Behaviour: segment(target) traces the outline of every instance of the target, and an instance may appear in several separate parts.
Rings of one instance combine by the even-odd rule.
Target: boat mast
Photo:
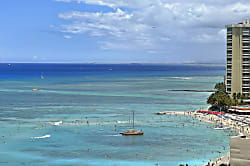
[[[133,130],[134,128],[134,110],[133,112]]]

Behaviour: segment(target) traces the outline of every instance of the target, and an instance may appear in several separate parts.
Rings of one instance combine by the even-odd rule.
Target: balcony
[[[242,72],[245,73],[250,73],[250,69],[242,69]]]
[[[249,70],[245,71],[243,69],[242,73],[250,73]],[[250,74],[249,77],[250,79]]]
[[[245,50],[249,50],[250,48],[249,44],[248,46],[242,46],[242,49]]]
[[[250,78],[242,78],[243,81],[250,81]]]
[[[244,50],[248,51],[250,48],[249,46],[242,46],[242,50]]]
[[[250,57],[249,55],[243,55],[242,57],[242,61],[244,59],[249,59]]]
[[[243,38],[242,41],[245,42],[249,42],[250,40],[249,38]]]

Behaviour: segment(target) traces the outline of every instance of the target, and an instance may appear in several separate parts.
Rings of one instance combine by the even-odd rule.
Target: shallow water
[[[31,165],[52,165],[111,166],[151,166],[157,164],[171,166],[175,166],[181,163],[189,163],[189,165],[200,165],[229,151],[229,135],[235,133],[214,130],[212,124],[203,123],[189,117],[179,116],[156,116],[155,112],[166,111],[189,111],[207,108],[206,99],[210,93],[167,91],[171,89],[212,89],[216,83],[222,81],[225,70],[223,66],[177,65],[142,65],[138,64],[128,65],[65,64],[14,64],[10,67],[6,64],[0,64],[0,156],[0,163],[8,166]],[[135,111],[136,128],[144,131],[144,136],[138,136],[126,137],[118,134],[131,127],[132,111]],[[40,88],[40,91],[32,91],[33,88]],[[57,125],[52,124],[61,121],[64,123]],[[40,79],[42,74],[45,79]]]

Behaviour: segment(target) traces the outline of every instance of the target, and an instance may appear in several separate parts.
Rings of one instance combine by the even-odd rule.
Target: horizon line
[[[192,62],[174,63],[175,62],[171,63],[172,62],[168,63],[157,63],[141,62],[136,62],[120,63],[115,63],[109,62],[111,63],[107,62],[106,63],[98,62],[81,62],[83,63],[79,62],[0,62],[0,64],[177,64],[190,65],[195,64],[199,65],[197,64],[204,65],[208,64],[211,65],[226,65],[226,63],[214,63],[204,62],[204,63],[202,62],[198,63],[200,62],[195,63],[194,61],[192,64]]]

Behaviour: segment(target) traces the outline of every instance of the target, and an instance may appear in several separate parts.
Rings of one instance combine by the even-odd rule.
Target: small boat
[[[231,128],[229,127],[217,127],[213,129],[217,130],[229,130]]]
[[[133,128],[131,129],[129,129],[124,132],[120,133],[120,134],[125,136],[138,135],[143,135],[144,134],[142,130],[140,131],[136,131],[134,128],[134,110],[133,112]]]
[[[11,66],[13,64],[8,64],[8,66]]]
[[[32,91],[39,91],[41,89],[39,88],[36,88],[32,89]]]
[[[133,135],[141,135],[145,134],[141,131],[136,131],[133,129],[129,129],[124,132],[119,134],[121,134],[126,136]]]
[[[40,77],[42,79],[44,79],[44,77],[42,73]]]

